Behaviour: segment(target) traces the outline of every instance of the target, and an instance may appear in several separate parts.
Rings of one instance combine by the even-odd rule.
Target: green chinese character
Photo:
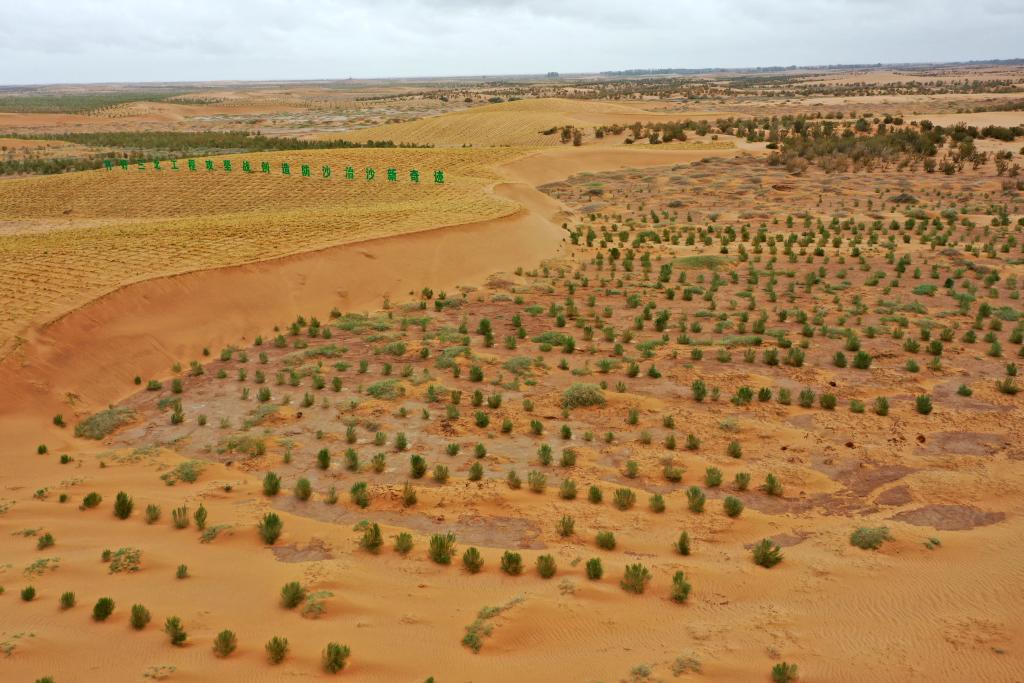
[[[387,180],[393,182],[397,180],[397,170],[393,168],[387,168],[386,174]]]
[[[195,159],[188,159],[187,164],[189,170],[191,171],[195,171],[196,169],[196,163]]]
[[[328,165],[324,165],[321,170],[323,178],[330,178],[331,176],[331,170],[329,166]]]
[[[229,160],[223,160],[223,167],[226,172],[230,172],[232,169],[231,161]]]
[[[283,175],[290,175],[290,167],[289,163],[282,163],[281,166],[281,171]]]
[[[271,163],[263,161],[265,162],[261,162],[261,172],[264,173],[270,173],[271,171],[270,164]]]
[[[145,170],[145,161],[138,161],[137,166],[138,170]]]
[[[108,170],[108,171],[112,170],[113,164],[111,160],[109,159],[104,159],[103,164],[106,170]]]
[[[367,167],[365,170],[366,181],[370,181],[374,180],[375,176],[375,169]]]
[[[444,176],[444,172],[441,170],[434,170],[434,179],[435,183],[439,184],[443,184],[445,181]]]
[[[158,160],[154,160],[154,170],[161,170],[160,163],[160,161]]]
[[[349,166],[345,168],[345,175],[346,179],[354,179],[354,168],[350,166]]]
[[[213,161],[208,159],[209,160],[205,160],[205,166],[206,170],[211,171],[215,170],[214,169],[214,163]]]
[[[118,161],[120,166],[121,166],[122,170],[127,170],[128,168],[128,162],[126,159],[122,159]]]
[[[177,166],[177,160],[171,160],[171,168],[176,171],[180,169]]]
[[[420,174],[418,170],[414,169],[410,171],[410,180],[414,183],[419,183],[420,179]]]
[[[243,172],[247,173],[251,173],[252,171],[251,165],[249,161],[248,160],[244,160],[242,164],[242,168]]]
[[[304,177],[310,177],[310,168],[308,164],[304,164],[302,165],[301,166],[301,175]]]

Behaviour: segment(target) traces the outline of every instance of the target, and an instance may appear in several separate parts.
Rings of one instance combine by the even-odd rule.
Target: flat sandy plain
[[[111,176],[103,171],[0,180],[0,334],[0,454],[0,678],[7,680],[268,680],[326,677],[321,654],[329,641],[351,648],[342,678],[364,681],[770,681],[773,666],[796,663],[801,681],[1024,681],[1023,421],[1011,371],[1020,351],[1021,199],[991,162],[950,175],[893,165],[860,171],[770,166],[765,143],[714,132],[659,146],[588,137],[577,147],[538,134],[542,126],[594,126],[680,120],[672,102],[541,99],[454,107],[417,99],[362,109],[404,108],[410,119],[350,137],[436,144],[434,149],[303,150],[262,155],[275,160],[448,168],[446,185],[337,185],[301,178]],[[308,112],[311,99],[231,86],[214,105],[129,104],[122,114],[28,115],[31,125],[156,126],[169,107]],[[693,105],[693,118],[711,121],[754,109],[771,115],[771,100],[739,96]],[[1024,112],[952,113],[943,99],[935,122],[1018,125]],[[823,82],[900,82],[900,73],[874,76],[822,74]],[[268,545],[256,527],[268,512],[284,521],[281,536]],[[764,538],[783,558],[769,569],[755,563],[752,551]],[[289,640],[285,661],[272,665],[263,646],[275,635]],[[435,562],[428,550],[448,534],[455,535],[450,562]],[[226,628],[237,635],[237,649],[219,658],[213,639]],[[188,639],[176,648],[163,629],[168,617],[179,617]],[[282,585],[299,581],[305,594],[294,608],[282,606]],[[850,544],[861,527],[884,539],[874,551]],[[107,596],[116,604],[109,619],[93,619],[93,604]],[[126,520],[113,514],[119,491],[134,501]],[[136,603],[153,615],[142,630],[129,623]],[[505,553],[520,555],[521,574],[502,571]],[[475,574],[462,561],[472,547],[484,562]],[[783,108],[817,111],[817,103],[792,98]],[[311,126],[304,135],[344,137],[344,132]],[[280,477],[280,492],[267,496],[267,474]],[[176,529],[171,513],[184,506],[187,527]],[[407,553],[394,548],[402,533],[412,538]]]

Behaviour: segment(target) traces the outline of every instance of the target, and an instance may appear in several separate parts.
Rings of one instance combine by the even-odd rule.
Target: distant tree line
[[[396,144],[392,141],[369,141],[362,143],[340,140],[307,140],[295,138],[262,136],[259,132],[190,132],[151,131],[145,132],[70,133],[34,135],[0,133],[0,137],[10,137],[23,139],[64,141],[94,147],[114,148],[114,152],[103,152],[63,158],[35,158],[0,161],[0,175],[51,174],[102,168],[104,158],[126,159],[130,162],[149,161],[174,157],[293,150],[352,148],[394,148],[431,147],[409,143]]]

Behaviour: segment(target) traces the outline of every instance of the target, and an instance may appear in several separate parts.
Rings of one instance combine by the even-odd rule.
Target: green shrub
[[[307,593],[304,587],[298,582],[289,582],[283,586],[280,593],[282,606],[288,609],[292,609],[299,605],[305,598]]]
[[[756,544],[753,549],[753,558],[755,563],[766,568],[770,568],[781,562],[782,558],[781,547],[766,538]]]
[[[223,630],[216,635],[213,645],[213,650],[216,656],[223,658],[229,656],[237,647],[237,636],[232,630]]]
[[[187,506],[181,506],[172,510],[172,520],[175,528],[180,529],[186,528],[190,522],[189,512]]]
[[[265,514],[258,524],[258,530],[261,537],[266,544],[273,545],[279,537],[283,528],[283,522],[276,513],[270,512]]]
[[[723,476],[721,470],[715,467],[707,467],[705,474],[705,484],[710,488],[714,488],[720,486]]]
[[[152,524],[158,521],[161,515],[161,509],[158,505],[152,504],[148,504],[145,511],[145,516],[147,524]]]
[[[383,544],[383,538],[381,530],[377,523],[371,523],[365,528],[359,543],[360,547],[372,553],[376,553]]]
[[[164,630],[169,637],[171,644],[177,646],[183,646],[187,638],[187,634],[182,625],[180,618],[173,616],[166,618]]]
[[[873,407],[875,413],[880,416],[887,416],[889,411],[889,402],[887,398],[883,397],[877,397],[874,402]]]
[[[687,495],[688,506],[689,510],[695,513],[699,513],[703,512],[706,500],[706,496],[700,488],[696,486],[692,486],[688,488],[686,495]]]
[[[476,547],[470,547],[465,552],[462,557],[463,564],[470,573],[474,574],[479,572],[483,568],[484,560]]]
[[[609,531],[602,531],[597,533],[596,538],[596,542],[599,547],[606,550],[613,550],[616,546],[616,540],[613,532]]]
[[[734,518],[739,516],[742,512],[744,508],[743,502],[738,498],[731,496],[727,496],[723,501],[723,508],[728,516]]]
[[[774,664],[771,671],[771,676],[773,683],[789,683],[797,679],[798,673],[798,669],[796,664],[792,664],[784,662]]]
[[[684,556],[690,556],[691,548],[690,538],[687,531],[682,531],[677,541],[672,545],[678,553]]]
[[[310,481],[304,477],[298,479],[294,488],[294,494],[295,498],[301,501],[308,501],[312,493],[312,489]]]
[[[266,643],[265,648],[268,660],[272,664],[278,664],[284,660],[287,654],[289,648],[289,644],[287,638],[274,636]]]
[[[429,544],[428,555],[435,563],[442,564],[450,564],[455,544],[456,537],[454,533],[449,532],[445,534],[433,534],[430,539]]]
[[[141,630],[145,628],[151,620],[151,615],[148,609],[140,604],[135,604],[131,607],[130,622],[133,629],[137,630]]]
[[[98,600],[94,606],[92,616],[95,621],[104,621],[113,613],[115,605],[114,600],[108,597],[103,597]]]
[[[637,594],[642,594],[651,577],[648,569],[642,563],[634,563],[626,566],[623,579],[620,581],[620,585],[625,591]]]
[[[598,580],[602,578],[603,574],[603,567],[600,558],[592,558],[587,561],[585,566],[587,578],[591,580]]]
[[[915,398],[915,407],[917,412],[923,415],[927,415],[931,413],[933,408],[932,405],[931,397],[927,395],[920,395]]]
[[[550,578],[555,574],[557,569],[555,559],[549,554],[538,556],[536,563],[537,569],[540,576],[545,579]]]
[[[84,509],[91,509],[97,507],[102,501],[102,496],[96,492],[91,492],[83,498],[81,507]]]
[[[691,591],[691,584],[687,582],[683,571],[676,571],[673,576],[672,583],[671,599],[676,602],[681,603],[686,601]]]
[[[350,649],[346,646],[333,642],[327,644],[322,654],[322,663],[325,671],[332,674],[339,672],[345,668],[347,659],[350,655]]]
[[[569,409],[581,407],[599,406],[605,404],[605,398],[601,389],[598,385],[582,383],[573,383],[563,392],[562,401],[562,406]]]
[[[766,477],[765,483],[761,487],[763,491],[769,495],[776,496],[781,496],[783,492],[783,488],[779,479],[774,474],[770,473]]]
[[[68,591],[61,594],[59,601],[62,609],[69,609],[75,606],[76,602],[76,597],[74,592]]]
[[[500,562],[501,570],[507,574],[515,576],[520,574],[522,570],[522,559],[520,554],[512,551],[505,551]]]
[[[32,586],[27,586],[20,591],[20,596],[23,601],[28,602],[32,601],[36,596],[36,589]]]
[[[636,499],[636,495],[631,489],[625,488],[619,488],[614,491],[613,498],[614,505],[620,510],[626,510],[631,508],[634,506]]]
[[[413,539],[410,533],[402,532],[395,536],[394,550],[400,554],[404,555],[411,551],[413,544]]]
[[[877,550],[885,541],[892,540],[888,528],[884,527],[871,528],[867,527],[860,527],[851,534],[850,543],[862,549],[866,549]]]

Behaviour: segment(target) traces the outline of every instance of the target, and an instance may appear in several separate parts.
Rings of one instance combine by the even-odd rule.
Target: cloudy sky
[[[243,79],[296,79],[569,72],[671,67],[684,68],[960,60],[1024,57],[1024,0],[648,0],[644,2],[589,0],[0,0],[0,84]]]

